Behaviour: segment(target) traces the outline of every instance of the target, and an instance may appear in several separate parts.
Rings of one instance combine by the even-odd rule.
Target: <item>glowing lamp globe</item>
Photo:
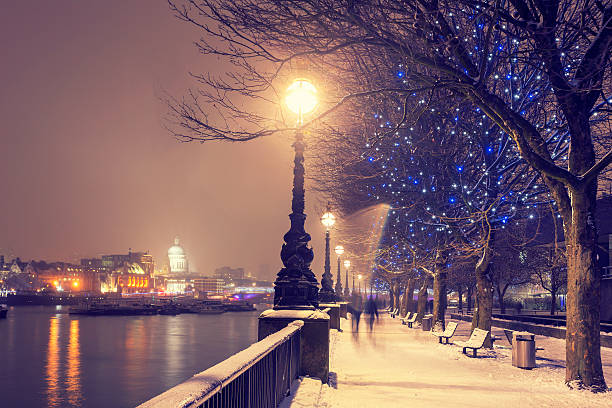
[[[346,269],[350,268],[351,264],[350,260],[345,260],[344,263],[345,268],[348,268]]]
[[[329,212],[325,212],[321,218],[321,221],[324,226],[328,229],[329,229],[335,224],[335,220],[336,218],[332,213],[328,211]]]
[[[339,245],[335,247],[335,253],[339,256],[341,256],[345,251],[343,246],[341,245]]]
[[[362,279],[362,275],[360,274],[358,274],[358,279],[361,280]]]
[[[297,79],[288,87],[285,99],[286,106],[293,112],[299,115],[307,114],[313,111],[318,103],[317,96],[317,91],[313,84],[305,79]]]

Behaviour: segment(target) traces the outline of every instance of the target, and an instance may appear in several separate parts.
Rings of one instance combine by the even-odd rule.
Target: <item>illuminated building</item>
[[[168,249],[168,255],[170,270],[170,275],[183,275],[189,273],[188,263],[185,251],[180,245],[178,236],[174,241],[174,245]]]
[[[216,295],[223,294],[225,283],[222,279],[213,278],[207,277],[202,277],[198,278],[194,278],[192,281],[194,289],[198,294],[212,294]]]
[[[191,287],[186,279],[177,279],[169,278],[165,280],[166,293],[179,293],[181,294],[186,292]]]
[[[99,258],[87,258],[81,259],[81,264],[83,268],[95,271],[99,274],[98,290],[100,290],[104,293],[111,292],[125,293],[129,294],[136,293],[145,293],[150,291],[153,287],[154,261],[152,255],[145,252],[132,252],[131,248],[127,254],[119,254],[103,255]]]
[[[149,292],[153,285],[152,284],[151,274],[146,272],[143,268],[141,264],[134,262],[133,263],[127,262],[115,272],[117,281],[117,291],[123,293],[144,293]]]

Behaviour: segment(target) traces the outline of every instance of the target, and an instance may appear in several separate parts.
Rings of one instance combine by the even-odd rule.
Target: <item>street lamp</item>
[[[346,270],[347,288],[348,286],[348,274],[351,263],[348,259],[344,261],[344,266]],[[354,292],[354,272],[353,275],[353,282],[351,294]]]
[[[303,123],[303,115],[310,113],[315,109],[318,103],[317,91],[314,85],[306,79],[296,79],[288,88],[285,100],[287,107],[294,113],[298,115],[298,119],[297,124],[300,125]]]
[[[362,275],[360,274],[357,275],[358,279],[358,292],[361,296],[361,283]]]
[[[341,300],[342,292],[343,290],[341,280],[341,256],[345,251],[343,245],[339,245],[335,247],[335,252],[337,255],[337,279],[335,291],[337,296],[338,300]],[[347,289],[349,288],[345,288],[345,292]],[[346,297],[346,292],[345,295]]]
[[[321,289],[319,292],[319,300],[323,302],[335,302],[335,296],[333,286],[333,280],[331,272],[330,259],[330,229],[335,223],[336,218],[331,212],[329,202],[326,211],[321,218],[321,222],[326,228],[326,232],[325,239],[326,239],[324,272],[322,276],[321,285]]]
[[[304,213],[305,202],[304,193],[304,147],[303,136],[300,127],[303,123],[303,116],[313,111],[317,104],[317,91],[313,84],[305,79],[297,79],[288,87],[285,102],[288,109],[297,115],[297,129],[295,133],[295,141],[293,145],[295,151],[292,206],[292,212],[289,216],[291,223],[290,229],[284,236],[284,242],[281,252],[281,259],[284,266],[278,274],[275,282],[274,309],[313,309],[318,306],[318,283],[316,277],[310,269],[310,265],[314,257],[313,249],[308,246],[311,236],[305,232],[304,225],[306,217]]]

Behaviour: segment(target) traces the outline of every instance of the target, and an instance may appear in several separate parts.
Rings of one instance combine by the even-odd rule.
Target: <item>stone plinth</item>
[[[333,303],[320,303],[318,308],[322,310],[328,308],[330,309],[328,313],[330,317],[330,328],[333,329],[340,330],[340,305]]]
[[[319,378],[323,383],[327,383],[329,371],[329,339],[330,317],[329,315],[318,310],[291,310],[289,309],[277,310],[270,309],[265,311],[259,316],[258,329],[258,341],[273,333],[285,328],[291,322],[297,320],[303,321],[304,325],[301,332],[300,371],[300,375]]]
[[[348,302],[341,301],[343,302],[337,302],[337,303],[340,307],[340,317],[345,318],[346,320],[348,311],[347,308]]]

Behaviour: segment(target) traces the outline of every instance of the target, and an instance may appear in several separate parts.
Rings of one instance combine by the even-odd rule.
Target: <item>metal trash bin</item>
[[[424,318],[423,316],[421,327],[423,331],[430,331],[432,327],[432,316],[425,316]]]
[[[513,332],[512,351],[512,365],[519,368],[528,369],[536,368],[535,359],[535,353],[536,349],[535,344],[535,335],[527,332]]]

